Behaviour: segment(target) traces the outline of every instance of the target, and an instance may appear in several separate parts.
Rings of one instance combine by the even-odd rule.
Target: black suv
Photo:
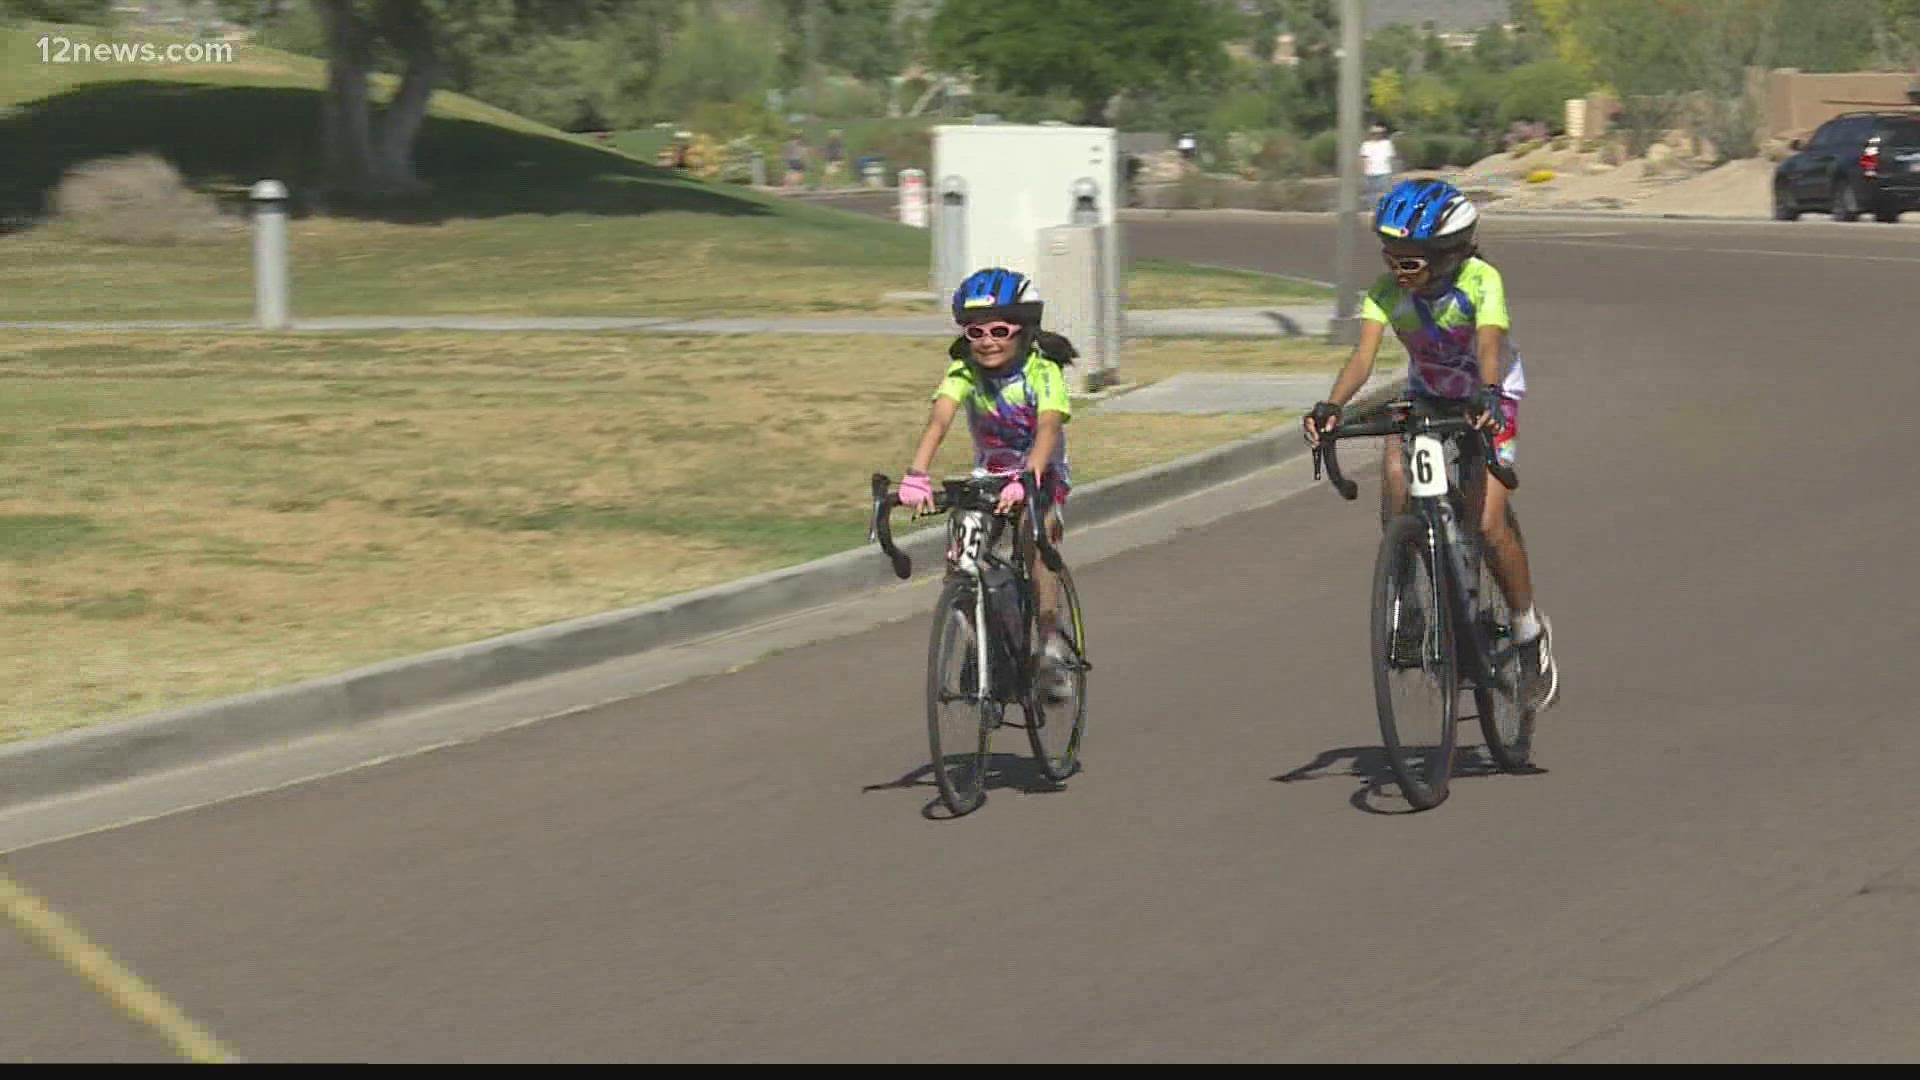
[[[1858,112],[1843,114],[1821,125],[1805,144],[1796,139],[1790,145],[1797,152],[1779,163],[1774,174],[1773,217],[1791,222],[1808,210],[1828,211],[1838,221],[1854,221],[1863,213],[1872,213],[1880,222],[1896,222],[1903,211],[1920,210],[1920,111],[1904,112]]]

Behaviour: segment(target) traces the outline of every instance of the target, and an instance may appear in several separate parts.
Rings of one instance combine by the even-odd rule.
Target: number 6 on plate
[[[1412,440],[1410,491],[1414,497],[1432,497],[1445,494],[1448,488],[1442,440],[1433,436],[1423,434],[1414,436]]]

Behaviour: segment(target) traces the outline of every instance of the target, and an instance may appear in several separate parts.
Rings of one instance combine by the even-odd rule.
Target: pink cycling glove
[[[932,504],[933,494],[928,475],[922,472],[914,472],[910,471],[899,485],[898,496],[900,503],[918,509],[924,509]]]

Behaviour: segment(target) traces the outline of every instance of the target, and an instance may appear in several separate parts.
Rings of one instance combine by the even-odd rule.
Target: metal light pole
[[[1363,106],[1362,53],[1364,21],[1363,0],[1341,0],[1341,42],[1337,108],[1339,173],[1335,280],[1337,284],[1336,312],[1329,335],[1336,344],[1354,344],[1358,338],[1358,288],[1354,266],[1359,205],[1359,146]]]

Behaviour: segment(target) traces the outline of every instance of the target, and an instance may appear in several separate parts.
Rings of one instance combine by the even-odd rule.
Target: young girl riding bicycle
[[[949,349],[950,364],[933,394],[930,416],[898,492],[901,503],[924,511],[933,504],[933,486],[926,472],[960,409],[965,407],[974,450],[974,466],[991,474],[1017,477],[1003,488],[996,508],[1004,514],[1024,504],[1027,494],[1018,474],[1030,470],[1035,477],[1049,541],[1058,547],[1063,535],[1063,510],[1072,484],[1064,429],[1071,416],[1071,403],[1063,370],[1077,354],[1066,338],[1040,329],[1043,302],[1029,277],[995,266],[969,274],[952,295],[952,314],[962,333]],[[1036,589],[1040,638],[1046,660],[1039,688],[1056,701],[1067,691],[1063,665],[1071,653],[1058,619],[1060,592],[1054,574],[1030,551],[1028,570]]]
[[[1514,461],[1518,403],[1527,390],[1521,360],[1509,337],[1510,321],[1502,276],[1476,249],[1477,208],[1458,188],[1439,180],[1415,179],[1396,184],[1376,205],[1374,223],[1389,270],[1373,284],[1362,306],[1359,342],[1328,396],[1302,420],[1307,442],[1317,447],[1320,433],[1334,431],[1342,410],[1368,379],[1386,329],[1390,325],[1410,355],[1406,392],[1412,397],[1473,402],[1480,427],[1489,434],[1499,460],[1510,468]],[[1514,617],[1514,641],[1520,653],[1521,698],[1527,708],[1548,708],[1558,695],[1558,670],[1551,651],[1551,624],[1536,612],[1528,555],[1507,511],[1508,491],[1481,468],[1469,474],[1468,496],[1480,505],[1480,526],[1491,568]],[[1405,507],[1407,488],[1399,437],[1389,437],[1384,452],[1382,525]]]

